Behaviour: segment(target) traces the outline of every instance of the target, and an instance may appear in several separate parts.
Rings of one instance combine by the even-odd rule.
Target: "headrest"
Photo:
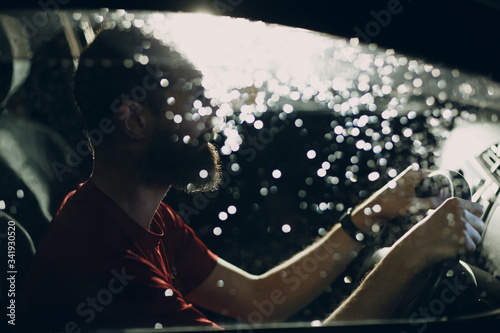
[[[28,75],[30,70],[31,54],[29,39],[25,35],[22,23],[17,19],[6,15],[0,14],[0,101],[0,106],[3,107],[11,95],[15,93],[18,87],[24,82]]]

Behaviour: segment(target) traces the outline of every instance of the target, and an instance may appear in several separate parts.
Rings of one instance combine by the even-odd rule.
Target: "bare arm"
[[[349,237],[340,226],[336,225],[321,239],[282,264],[259,276],[249,274],[221,259],[213,272],[203,284],[187,296],[188,300],[209,310],[252,323],[283,320],[295,313],[313,300],[346,269],[363,245]],[[419,204],[427,208],[437,206],[432,199],[422,199],[415,201],[414,189],[416,183],[425,177],[425,173],[409,168],[399,176],[360,205],[353,211],[352,220],[357,227],[367,233],[372,233],[372,225],[408,213],[409,207]]]
[[[283,320],[302,308],[324,291],[325,287],[341,274],[363,246],[347,235],[339,226],[335,226],[327,235],[293,257],[267,272],[258,276],[249,274],[221,259],[212,273],[205,282],[194,291],[187,296],[188,300],[202,307],[246,322],[255,323]]]
[[[412,281],[418,273],[446,259],[456,258],[460,255],[473,252],[480,241],[484,225],[480,218],[484,209],[478,204],[455,198],[448,200],[432,214],[417,224],[395,244],[388,254],[365,279],[357,290],[338,308],[324,321],[387,318],[391,316],[404,293],[410,286]]]

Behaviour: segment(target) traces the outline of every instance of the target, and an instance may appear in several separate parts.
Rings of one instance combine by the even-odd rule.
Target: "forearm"
[[[420,263],[414,259],[406,249],[399,248],[390,252],[365,278],[358,288],[325,320],[325,322],[367,319],[381,319],[390,317],[394,312],[401,299],[405,293],[411,286],[415,278],[423,269]]]
[[[209,310],[252,323],[281,320],[285,319],[306,305],[317,296],[336,278],[345,270],[362,246],[337,225],[319,241],[277,267],[260,276],[252,275],[219,258],[216,267],[205,281],[187,296],[188,300]],[[437,263],[464,253],[472,253],[480,241],[485,224],[480,220],[484,210],[480,205],[455,198],[448,200],[431,214],[417,224],[393,245],[392,249],[367,277],[360,286],[327,320],[344,320],[360,318],[381,318],[390,316],[416,276],[421,272]],[[353,221],[358,227],[367,220],[358,215],[353,217]]]
[[[352,238],[337,223],[327,234],[310,246],[276,267],[261,275],[253,275],[246,272],[220,258],[211,274],[198,288],[187,295],[189,301],[208,310],[251,323],[257,323],[281,321],[289,317],[301,309],[322,293],[328,285],[342,273],[361,249],[363,245]]]
[[[363,246],[348,235],[337,224],[326,237],[274,269],[259,277],[257,285],[259,290],[263,290],[265,295],[277,288],[280,295],[287,299],[275,310],[276,318],[281,319],[294,313],[314,299],[335,279],[342,273]],[[411,206],[417,203],[414,197],[415,184],[425,178],[425,173],[417,170],[416,166],[411,166],[390,182],[363,202],[353,210],[351,219],[358,229],[369,235],[376,231],[388,220],[406,214]],[[426,202],[417,202],[424,208],[430,205]]]
[[[257,278],[257,287],[259,298],[263,298],[261,302],[272,297],[268,296],[274,291],[274,295],[281,295],[278,302],[274,302],[275,310],[268,320],[272,321],[285,319],[298,311],[322,293],[328,285],[332,283],[346,268],[356,256],[362,247],[361,243],[355,241],[342,230],[339,225],[335,225],[327,235],[293,257]]]
[[[402,299],[409,290],[419,274],[425,274],[431,267],[448,259],[457,258],[458,255],[472,253],[481,241],[481,234],[484,230],[484,224],[480,218],[483,213],[483,208],[478,204],[455,198],[451,198],[424,219],[417,224],[393,245],[391,250],[364,280],[355,292],[342,304],[334,312],[326,321],[341,320],[370,319],[378,319],[390,317]]]

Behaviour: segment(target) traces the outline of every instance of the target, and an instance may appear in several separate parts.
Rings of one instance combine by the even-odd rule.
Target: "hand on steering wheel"
[[[382,258],[398,244],[406,248],[402,253],[408,253],[408,260],[413,259],[421,266],[420,280],[413,289],[414,293],[409,292],[403,300],[396,316],[408,317],[419,309],[427,306],[441,294],[446,283],[453,279],[460,278],[464,284],[469,284],[474,278],[467,265],[459,260],[460,256],[473,252],[480,241],[484,225],[480,218],[483,212],[482,206],[469,201],[471,196],[470,190],[464,178],[456,172],[439,170],[431,173],[420,170],[409,168],[394,180],[397,187],[388,183],[389,190],[379,191],[371,197],[371,205],[375,202],[383,203],[396,202],[403,203],[404,210],[396,211],[388,205],[385,211],[387,217],[401,217],[409,213],[416,213],[422,210],[438,208],[418,222],[391,247],[383,248],[368,256],[363,265],[360,276]],[[448,304],[447,312],[443,312],[441,315],[462,313],[457,304],[466,302],[456,302],[453,306]],[[473,288],[469,288],[469,294],[463,293],[460,297],[466,297],[468,301],[474,299]],[[400,226],[402,222],[400,218],[395,220],[393,227],[389,231]],[[387,237],[390,245],[394,241],[392,237]],[[451,276],[449,272],[455,272],[455,276]],[[370,207],[365,203],[363,207]],[[416,208],[411,207],[416,204]]]
[[[410,231],[401,238],[398,242],[404,242],[413,248],[423,260],[421,264],[428,267],[448,259],[458,258],[460,256],[474,252],[481,239],[481,234],[484,228],[484,224],[480,218],[483,212],[483,207],[479,204],[455,197],[447,200],[436,210],[414,226]]]
[[[485,228],[482,219],[483,207],[470,201],[471,193],[466,181],[458,173],[450,171],[438,171],[429,175],[427,179],[421,183],[417,189],[417,195],[425,196],[434,195],[439,191],[445,191],[451,197],[431,214],[414,226],[399,242],[405,242],[416,250],[421,258],[427,258],[421,262],[426,267],[432,267],[425,275],[418,292],[404,301],[399,311],[399,316],[423,316],[422,309],[426,310],[434,303],[439,302],[451,281],[461,281],[458,285],[465,286],[461,293],[443,307],[441,312],[432,314],[436,316],[455,315],[467,312],[474,308],[474,302],[477,300],[475,278],[469,266],[464,262],[458,260],[462,256],[474,252],[481,239],[481,234]]]
[[[440,194],[424,196],[419,197],[416,192],[417,185],[422,184],[431,172],[420,169],[418,165],[411,165],[402,172],[387,184],[354,209],[351,215],[353,222],[362,230],[369,233],[374,231],[372,227],[376,225],[375,231],[380,229],[380,226],[384,225],[389,221],[409,214],[413,214],[426,211],[437,207],[444,201],[445,197]]]

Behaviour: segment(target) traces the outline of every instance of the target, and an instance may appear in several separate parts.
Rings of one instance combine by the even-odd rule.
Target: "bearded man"
[[[116,29],[102,32],[82,54],[75,77],[75,100],[85,119],[89,130],[106,128],[103,142],[93,145],[94,165],[91,177],[75,191],[68,195],[48,229],[37,253],[23,289],[22,322],[30,327],[77,331],[81,328],[157,327],[195,325],[219,327],[198,309],[203,309],[252,323],[281,321],[300,310],[315,298],[342,273],[373,232],[389,220],[408,213],[413,206],[419,209],[439,208],[404,235],[347,300],[324,321],[389,317],[416,275],[441,261],[474,251],[479,242],[484,225],[480,218],[483,209],[480,205],[455,198],[445,201],[435,198],[415,198],[415,185],[427,175],[421,170],[408,169],[390,185],[386,186],[358,206],[322,238],[298,254],[262,275],[252,275],[238,268],[211,252],[163,199],[171,187],[192,192],[215,190],[220,179],[219,157],[212,143],[214,111],[204,99],[200,73],[175,50],[137,29],[122,31]],[[297,268],[313,260],[319,268],[306,277]],[[285,280],[301,281],[298,288],[282,288]],[[364,215],[368,207],[372,215]]]

